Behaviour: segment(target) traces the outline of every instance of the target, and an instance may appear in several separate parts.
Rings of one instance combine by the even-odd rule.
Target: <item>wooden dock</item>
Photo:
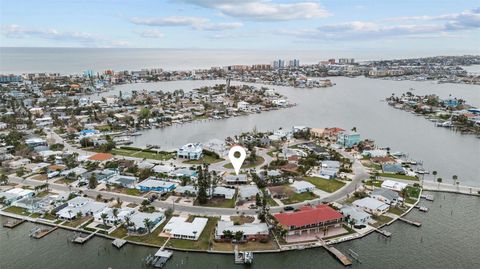
[[[375,229],[376,232],[386,237],[387,237],[387,238],[392,236],[392,233],[385,230]]]
[[[400,218],[398,219],[408,224],[410,224],[414,226],[419,227],[422,225],[421,222],[409,220],[404,218]]]
[[[7,228],[11,228],[12,229],[18,226],[26,221],[26,220],[23,219],[19,220],[15,219],[17,220],[9,220],[3,223],[3,227]]]
[[[75,237],[72,241],[74,243],[79,244],[83,244],[93,237],[98,231],[96,231],[92,233],[85,237],[79,236]]]
[[[427,207],[421,206],[416,205],[415,208],[419,209],[419,211],[424,212],[428,212],[429,209]]]
[[[116,239],[111,243],[118,249],[119,249],[123,247],[127,242],[126,240],[120,239]]]
[[[344,266],[348,266],[352,265],[352,261],[344,254],[337,249],[335,247],[324,244],[323,247],[339,260]]]
[[[35,238],[36,239],[40,239],[44,237],[54,231],[58,229],[58,226],[54,226],[56,227],[50,228],[37,229],[33,234],[32,232],[31,237]]]
[[[422,198],[428,201],[434,201],[434,196],[432,195],[427,194],[423,194],[419,197]]]

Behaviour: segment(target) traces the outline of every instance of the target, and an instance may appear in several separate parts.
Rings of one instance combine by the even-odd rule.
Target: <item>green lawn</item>
[[[161,152],[157,154],[157,153],[146,151],[139,151],[142,149],[132,149],[120,148],[116,148],[111,150],[111,153],[115,155],[119,155],[132,157],[149,159],[160,160],[168,160],[174,157],[176,155],[172,152]]]
[[[197,241],[188,240],[174,239],[170,240],[167,245],[172,247],[184,249],[207,250],[209,249],[210,243],[212,241],[215,228],[219,218],[210,217],[202,233]]]
[[[217,158],[213,156],[209,155],[204,155],[201,159],[197,160],[187,160],[182,163],[191,164],[210,164],[220,162],[224,160],[225,159],[219,158]]]
[[[244,169],[252,168],[260,165],[264,163],[264,158],[260,156],[257,156],[255,163],[251,163],[246,161],[244,162],[241,168]],[[224,165],[224,168],[231,169],[233,169],[233,165],[230,163]]]
[[[66,221],[63,225],[70,227],[71,227],[75,228],[79,226],[83,223],[87,221],[91,218],[94,219],[91,217],[83,217],[81,218],[77,218],[71,221]]]
[[[418,181],[418,178],[416,177],[404,175],[399,174],[383,173],[379,173],[379,176],[382,177],[392,178],[401,179],[407,180]]]
[[[294,193],[290,195],[287,199],[283,199],[282,202],[285,204],[291,204],[301,202],[308,200],[312,200],[313,199],[318,198],[318,196],[311,192],[305,192],[303,193]]]
[[[194,201],[194,205],[199,206],[211,207],[226,208],[234,208],[235,206],[235,196],[233,199],[229,199],[217,198],[208,199],[206,204],[199,204],[197,199]]]
[[[163,223],[149,234],[141,236],[129,236],[124,239],[143,243],[151,244],[159,246],[163,245],[167,239],[166,237],[161,237],[158,235],[162,232],[163,228],[168,222],[170,218],[167,218]]]
[[[304,177],[304,179],[314,185],[319,189],[330,193],[334,192],[341,188],[345,185],[345,183],[337,180],[335,179],[325,179],[317,177]]]
[[[407,196],[404,203],[413,204],[418,200],[420,193],[420,188],[411,186],[407,186],[405,189],[407,193]]]
[[[277,202],[271,197],[269,195],[267,199],[267,204],[270,206],[278,206]]]
[[[110,236],[112,236],[118,238],[125,238],[123,237],[127,236],[127,229],[125,227],[121,226],[119,227],[111,233],[110,232]]]
[[[396,215],[400,215],[399,216],[403,214],[404,212],[405,214],[405,210],[402,209],[398,207],[394,207],[392,205],[388,211],[389,212]]]
[[[377,228],[378,227],[391,221],[393,219],[387,216],[381,215],[379,216],[372,216],[373,219],[376,220],[376,224],[375,222],[372,226]]]
[[[25,209],[20,207],[15,206],[11,206],[7,208],[3,210],[3,211],[19,215],[28,216],[31,214]]]

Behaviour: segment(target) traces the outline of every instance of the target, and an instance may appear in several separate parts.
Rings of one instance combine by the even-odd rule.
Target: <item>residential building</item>
[[[257,194],[261,195],[262,194],[258,187],[255,185],[247,185],[243,186],[239,186],[238,188],[239,194],[239,199],[244,200],[255,200]]]
[[[107,225],[117,225],[124,222],[125,221],[125,217],[131,217],[135,212],[135,210],[130,208],[124,208],[116,209],[117,211],[117,215],[114,214],[115,210],[114,208],[106,207],[102,211],[94,213],[94,221],[101,223],[105,223]],[[106,217],[105,220],[101,217],[104,213]]]
[[[405,174],[405,169],[398,163],[383,163],[382,165],[382,169],[383,173],[400,174]]]
[[[346,131],[339,133],[337,137],[337,144],[342,146],[346,148],[350,148],[359,143],[360,141],[360,134],[356,132],[349,131]]]
[[[385,203],[389,205],[395,205],[402,200],[400,198],[398,193],[390,189],[382,188],[378,188],[373,191],[370,196],[373,198]]]
[[[31,190],[19,188],[15,188],[2,192],[0,192],[0,197],[5,197],[4,204],[9,205],[21,199],[34,196],[35,192]]]
[[[238,184],[247,184],[248,182],[247,175],[245,174],[241,174],[237,175],[227,175],[224,179],[225,183],[228,184],[233,184],[231,185]]]
[[[256,240],[267,239],[269,235],[269,231],[268,227],[266,223],[247,223],[239,225],[235,225],[233,221],[225,221],[219,220],[217,224],[215,231],[215,240],[220,241],[229,241],[232,239],[225,236],[227,231],[231,232],[232,235],[235,235],[236,232],[243,232],[242,238],[238,241],[247,241]]]
[[[355,224],[353,225],[366,225],[371,219],[371,215],[360,209],[353,206],[345,206],[341,208],[341,210],[342,214],[347,217],[351,220],[353,220]]]
[[[406,183],[390,180],[386,180],[382,182],[381,187],[387,189],[389,189],[395,191],[400,192],[409,185]]]
[[[169,236],[176,239],[194,240],[196,241],[200,236],[208,222],[208,218],[196,217],[191,221],[185,217],[179,217],[173,216],[169,221],[163,228],[163,232]]]
[[[299,193],[310,192],[314,190],[315,190],[315,185],[314,185],[307,181],[294,181],[290,186],[293,188],[296,193]]]
[[[203,154],[203,149],[201,144],[199,143],[190,143],[185,145],[178,149],[177,153],[177,157],[180,158],[191,160],[198,160],[202,158]]]
[[[70,220],[74,219],[78,216],[92,216],[96,213],[100,212],[108,206],[104,203],[96,202],[92,199],[83,197],[75,197],[67,202],[56,214],[58,218],[63,219]]]
[[[160,192],[166,192],[173,191],[175,188],[177,184],[173,183],[174,182],[169,182],[152,178],[148,178],[148,179],[142,181],[136,184],[136,188],[143,192],[153,191]]]
[[[130,216],[130,221],[131,225],[129,226],[128,227],[128,231],[132,233],[138,233],[142,234],[147,233],[149,229],[145,226],[145,220],[147,219],[151,222],[150,231],[156,230],[155,229],[165,220],[165,216],[164,213],[160,212],[147,213],[145,212],[136,212]]]
[[[368,213],[375,215],[380,215],[388,211],[390,207],[389,205],[378,200],[370,197],[367,197],[362,199],[354,201],[352,204],[356,207],[363,210]]]

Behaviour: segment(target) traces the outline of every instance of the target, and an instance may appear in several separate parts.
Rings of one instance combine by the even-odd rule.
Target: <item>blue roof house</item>
[[[153,178],[149,178],[145,180],[137,184],[136,183],[136,188],[143,192],[153,191],[160,192],[167,192],[172,191],[176,188],[176,184],[172,182],[170,182],[159,180]]]

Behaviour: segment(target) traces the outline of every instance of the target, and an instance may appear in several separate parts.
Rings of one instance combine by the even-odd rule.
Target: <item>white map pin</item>
[[[230,150],[228,155],[229,159],[233,166],[235,171],[236,175],[238,175],[240,171],[240,169],[246,157],[246,152],[244,148],[240,146],[236,145],[238,146],[233,146]],[[237,153],[237,151],[240,155],[239,157],[235,157],[235,153]]]

